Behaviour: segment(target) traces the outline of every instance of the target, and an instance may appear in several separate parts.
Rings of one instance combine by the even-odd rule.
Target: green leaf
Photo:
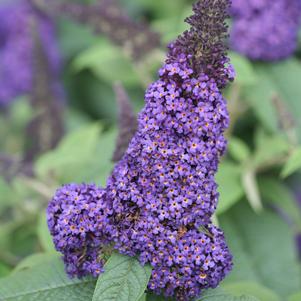
[[[256,84],[257,80],[253,67],[249,60],[242,56],[234,52],[230,52],[229,54],[231,63],[234,67],[236,72],[236,75],[235,82],[239,84],[245,85],[249,85]]]
[[[266,165],[272,163],[276,164],[281,158],[283,159],[288,153],[290,146],[286,139],[281,135],[267,135],[263,130],[258,130],[255,138],[256,148],[253,160],[252,161],[252,166],[257,167],[261,167],[262,165]]]
[[[288,298],[288,301],[300,301],[301,299],[301,291],[292,295]]]
[[[276,179],[269,177],[258,177],[258,181],[260,192],[264,200],[265,200],[271,204],[276,206],[281,209],[283,213],[293,221],[297,231],[301,231],[301,213],[300,209],[297,204],[296,199],[294,195],[288,187],[284,184]]]
[[[52,238],[48,229],[46,218],[46,212],[42,212],[39,217],[37,228],[37,232],[39,240],[44,251],[49,252],[55,252],[55,250]]]
[[[223,295],[209,296],[205,296],[197,301],[262,301],[252,296],[247,296],[245,295],[237,297],[234,297],[230,295],[226,294],[221,294]]]
[[[229,139],[228,150],[229,154],[236,160],[239,162],[243,163],[244,162],[251,156],[251,152],[247,145],[241,139],[233,137],[231,137],[230,141]]]
[[[71,133],[66,136],[59,145],[58,148],[45,154],[36,162],[35,169],[37,175],[42,178],[53,176],[63,183],[68,182],[75,181],[76,177],[80,178],[81,174],[79,174],[93,156],[100,138],[100,134],[101,128],[99,124],[93,124]]]
[[[99,183],[104,186],[106,183],[107,179],[111,172],[114,165],[112,159],[113,153],[115,149],[117,133],[117,131],[115,128],[107,131],[103,133],[99,139],[93,158],[87,166],[89,173],[86,177],[89,181],[93,181]],[[98,155],[101,154],[101,156]]]
[[[196,300],[199,301],[262,301],[252,296],[247,296],[245,295],[237,297],[232,296],[228,294],[224,293],[225,294],[207,296],[201,297],[201,299]]]
[[[183,32],[189,28],[188,24],[182,21],[192,14],[191,6],[190,5],[181,9],[181,14],[174,14],[169,17],[167,17],[155,20],[152,25],[155,30],[160,33],[163,43],[166,44],[175,39],[179,35]]]
[[[234,282],[236,283],[231,283],[223,285],[222,286],[225,291],[231,294],[237,296],[241,296],[239,295],[243,294],[251,295],[257,298],[261,301],[280,301],[280,298],[271,290],[257,283],[253,282]]]
[[[30,269],[16,273],[8,277],[0,279],[0,300],[11,301],[71,301],[87,301],[92,299],[93,292],[95,285],[95,280],[88,278],[82,280],[74,279],[70,279],[66,274],[62,263],[60,259],[56,258],[57,259],[52,259]]]
[[[246,197],[254,211],[258,213],[262,211],[263,207],[261,198],[257,182],[256,173],[252,166],[247,166],[247,167],[244,171],[242,177],[242,182],[246,195]]]
[[[116,139],[117,133],[116,129],[111,129],[96,135],[89,141],[90,145],[89,149],[82,154],[81,153],[72,155],[72,149],[69,156],[59,149],[53,151],[45,155],[41,158],[41,162],[38,161],[37,167],[45,169],[45,172],[40,172],[40,177],[48,175],[53,177],[57,181],[62,184],[69,182],[89,182],[100,183],[101,185],[105,185],[107,179],[111,172],[114,165],[111,159],[115,148]],[[85,142],[86,137],[78,140],[85,145]],[[51,164],[53,161],[58,162],[58,160],[61,164],[56,163]],[[84,129],[79,130],[79,132],[83,133]],[[88,145],[82,147],[84,150]],[[78,142],[76,147],[78,147],[79,142]]]
[[[293,291],[299,291],[301,282],[300,267],[297,258],[294,241],[294,235],[289,227],[279,216],[274,213],[269,211],[265,211],[258,215],[251,211],[246,204],[240,203],[230,211],[219,218],[221,227],[224,231],[234,258],[234,268],[230,275],[225,279],[225,283],[241,281],[247,281],[256,282],[274,291],[281,297],[285,297]]]
[[[229,294],[222,289],[220,288],[212,290],[208,290],[204,293],[203,293],[201,297],[196,300],[197,301],[261,301],[254,297],[245,295],[235,296]]]
[[[240,167],[237,165],[227,161],[225,161],[220,164],[218,172],[216,179],[219,186],[218,190],[220,194],[219,203],[217,209],[217,214],[220,214],[226,211],[243,197],[244,193],[241,182],[241,174]]]
[[[300,61],[295,58],[290,58],[290,59],[271,64],[263,64],[260,66],[261,70],[267,74],[273,82],[275,91],[284,101],[293,117],[296,124],[297,129],[297,133],[299,137],[299,141],[301,141],[301,121],[300,117],[301,113],[301,87],[300,83],[301,73],[301,66]]]
[[[80,173],[71,175],[69,177],[71,181],[80,182],[91,182],[100,184],[105,187],[107,179],[111,172],[114,166],[112,159],[113,154],[115,147],[116,142],[117,130],[114,128],[102,133],[98,139],[97,144],[95,149],[92,153],[89,159],[83,163]]]
[[[251,89],[247,87],[243,89],[243,98],[249,103],[258,119],[259,119],[265,128],[271,131],[276,133],[278,130],[278,122],[276,110],[273,106],[272,99],[276,93],[276,88],[274,83],[270,77],[263,70],[259,68],[255,64],[255,69],[257,80],[256,84],[256,88]]]
[[[0,262],[0,278],[6,276],[10,273],[10,267],[4,263]]]
[[[57,23],[59,41],[60,45],[60,51],[64,57],[66,61],[68,61],[77,54],[85,49],[86,49],[92,45],[97,41],[97,37],[94,35],[90,29],[81,25],[66,19],[61,18]]]
[[[146,288],[151,275],[151,266],[142,266],[136,258],[125,256],[114,252],[105,266],[105,272],[99,277],[93,297],[93,301],[138,301],[143,294]]]
[[[39,265],[44,264],[44,263],[58,258],[58,254],[56,253],[38,253],[29,256],[22,260],[16,267],[13,272],[16,273],[22,271],[27,270]]]
[[[102,79],[111,84],[113,82],[117,81],[121,81],[125,85],[135,85],[139,82],[139,78],[130,61],[122,52],[118,47],[116,47],[106,40],[102,40],[83,52],[74,60],[73,65],[74,70],[77,72],[87,68],[93,71],[96,76]]]
[[[139,300],[140,301],[146,301],[146,295],[147,297],[146,293],[144,293]]]
[[[137,9],[138,2],[140,10],[142,6],[142,8],[147,10],[148,11],[150,10],[157,18],[154,19],[160,18],[165,19],[171,16],[180,15],[183,11],[185,7],[185,1],[179,0],[166,0],[160,3],[161,2],[150,0],[140,0],[139,2],[136,0],[121,0],[121,3],[122,1],[124,5],[129,5]],[[179,22],[183,23],[183,19]]]
[[[299,148],[295,150],[285,165],[281,173],[281,176],[284,177],[284,178],[289,176],[295,172],[301,169],[301,148]]]
[[[33,116],[34,111],[33,110],[31,106],[27,96],[20,96],[15,99],[10,106],[10,117],[12,121],[13,119],[13,126],[16,127],[20,128],[24,128],[29,121],[30,121]]]

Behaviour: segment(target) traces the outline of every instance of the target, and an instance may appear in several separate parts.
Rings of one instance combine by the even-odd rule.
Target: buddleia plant
[[[226,101],[222,94],[223,89],[234,79],[234,71],[229,62],[225,45],[227,34],[226,20],[230,3],[226,0],[203,0],[197,2],[193,8],[194,14],[186,20],[191,27],[169,46],[166,60],[158,73],[158,79],[147,88],[145,95],[145,105],[138,117],[138,128],[125,153],[113,170],[105,188],[86,185],[69,184],[59,189],[48,207],[48,222],[57,250],[63,253],[67,272],[72,276],[80,277],[90,274],[97,276],[103,272],[103,266],[108,250],[116,250],[122,254],[137,257],[142,265],[151,264],[152,274],[147,289],[156,294],[173,297],[180,301],[190,300],[202,294],[204,290],[216,287],[232,269],[232,257],[225,240],[222,230],[213,225],[212,219],[217,206],[219,196],[215,179],[221,156],[225,153],[227,142],[224,133],[229,124],[229,117]]]

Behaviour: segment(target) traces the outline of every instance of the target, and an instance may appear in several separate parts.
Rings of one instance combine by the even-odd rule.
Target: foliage
[[[60,185],[70,182],[93,182],[104,186],[113,166],[112,157],[117,136],[115,95],[112,86],[116,80],[123,83],[137,112],[143,107],[143,90],[156,76],[155,71],[162,60],[163,48],[147,55],[139,65],[129,59],[118,47],[102,36],[95,36],[87,27],[63,18],[57,21],[60,47],[64,57],[63,76],[66,92],[65,135],[57,147],[43,154],[28,167],[22,160],[24,152],[26,125],[35,114],[29,104],[27,97],[18,98],[8,110],[0,110],[0,300],[11,301],[69,300],[80,301],[116,300],[125,301],[159,301],[168,299],[149,294],[146,289],[151,270],[148,266],[141,266],[137,259],[113,253],[107,262],[104,273],[97,279],[70,279],[66,276],[61,260],[55,250],[47,228],[45,209],[50,198]],[[298,54],[284,61],[271,63],[253,62],[232,51],[230,55],[237,73],[237,79],[226,92],[231,119],[231,125],[227,133],[228,141],[228,152],[220,165],[217,180],[219,187],[220,198],[215,219],[224,231],[234,257],[234,270],[219,288],[205,293],[197,301],[301,301],[301,266],[297,256],[294,237],[301,232],[301,210],[294,193],[300,187],[301,175],[301,84],[301,60]],[[192,0],[155,1],[151,0],[120,1],[133,18],[147,20],[153,30],[159,31],[164,45],[185,29],[182,19],[189,14]]]
[[[92,301],[120,300],[121,301],[139,301],[143,294],[146,288],[151,275],[151,267],[147,266],[142,267],[140,263],[134,258],[126,257],[116,253],[114,253],[107,262],[105,266],[106,273],[99,277],[95,290]]]

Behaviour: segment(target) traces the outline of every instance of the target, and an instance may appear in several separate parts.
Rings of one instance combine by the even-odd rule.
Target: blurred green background
[[[118,132],[116,96],[113,87],[114,83],[121,82],[128,93],[136,114],[142,108],[144,91],[147,85],[156,78],[156,72],[163,61],[166,45],[187,28],[182,19],[190,14],[192,1],[184,0],[121,0],[122,6],[134,21],[147,23],[152,30],[160,34],[162,47],[145,54],[139,62],[135,61],[103,34],[96,34],[90,28],[65,16],[56,16],[58,38],[63,61],[62,76],[65,92],[64,117],[65,133],[57,147],[38,156],[29,167],[33,174],[22,173],[24,149],[28,135],[25,129],[35,113],[26,96],[19,97],[9,108],[0,112],[0,262],[0,277],[15,275],[16,271],[37,265],[56,255],[46,224],[45,208],[56,188],[65,183],[74,182],[93,182],[104,185],[113,167],[112,157]],[[299,246],[296,238],[301,231],[301,146],[301,44],[294,57],[275,63],[252,62],[236,53],[229,51],[237,74],[236,80],[225,92],[231,117],[231,126],[227,133],[229,140],[228,154],[222,160],[217,178],[219,185],[220,199],[215,220],[223,229],[234,256],[234,270],[222,284],[222,288],[233,295],[248,294],[262,301],[301,301],[301,286],[300,261],[298,257]]]

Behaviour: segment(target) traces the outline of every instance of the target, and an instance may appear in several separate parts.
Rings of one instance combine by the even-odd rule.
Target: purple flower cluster
[[[157,218],[178,226],[184,226],[193,223],[199,226],[208,223],[216,207],[218,197],[214,178],[217,168],[219,156],[224,153],[226,142],[222,134],[228,124],[228,114],[225,102],[214,81],[203,74],[196,78],[192,75],[193,71],[188,66],[184,57],[182,57],[182,63],[166,64],[160,71],[160,79],[151,85],[146,94],[146,105],[139,117],[139,129],[131,143],[124,159],[116,168],[112,178],[115,187],[110,188],[112,182],[108,184],[109,191],[119,191],[126,190],[131,193],[128,198],[132,200],[139,206],[145,206],[149,200],[149,208],[145,208],[148,214],[155,214]],[[127,200],[128,195],[120,196],[108,191],[108,197],[112,198],[114,204],[121,203],[123,199]],[[127,201],[124,208],[120,208],[120,212],[129,211]],[[134,195],[142,196],[136,202]]]
[[[1,40],[0,49],[0,105],[8,104],[11,100],[18,96],[31,92],[33,77],[33,63],[34,33],[35,27],[39,30],[41,38],[47,52],[49,62],[53,69],[57,71],[59,66],[59,56],[54,33],[54,27],[51,21],[46,17],[36,12],[32,6],[25,0],[19,0],[15,1],[10,1],[0,5],[0,36]]]
[[[115,168],[112,175],[108,181],[106,199],[113,207],[114,223],[117,227],[117,235],[114,240],[117,251],[131,256],[139,255],[142,263],[150,263],[154,269],[148,288],[158,293],[163,293],[167,296],[176,296],[178,300],[186,300],[199,295],[203,288],[215,287],[231,269],[231,256],[220,231],[211,225],[211,218],[216,208],[218,198],[217,187],[214,178],[218,165],[219,158],[225,151],[226,143],[223,133],[229,122],[228,114],[225,101],[214,80],[203,74],[196,76],[185,55],[181,55],[174,63],[169,60],[159,72],[160,79],[149,87],[146,93],[146,104],[139,116],[139,128],[124,157]]]
[[[107,197],[111,199],[116,213],[130,212],[133,208],[132,201],[136,207],[133,212],[150,216],[167,226],[179,228],[192,224],[196,227],[207,224],[216,208],[218,196],[214,179],[218,164],[218,158],[224,153],[226,142],[223,133],[228,124],[228,114],[225,101],[217,87],[216,83],[203,74],[195,78],[183,55],[180,63],[166,64],[160,71],[160,79],[151,85],[146,93],[146,106],[140,114],[138,131],[132,141],[123,160],[118,164],[108,182]]]
[[[100,274],[103,262],[98,260],[97,249],[114,241],[114,248],[121,253],[133,256],[138,255],[143,264],[149,263],[154,267],[149,289],[167,296],[176,296],[178,300],[186,300],[200,294],[203,289],[216,286],[231,269],[231,256],[220,230],[211,225],[211,218],[217,205],[218,195],[214,176],[217,170],[219,157],[225,152],[226,143],[223,133],[229,122],[225,101],[214,81],[203,73],[196,78],[185,57],[181,56],[175,63],[166,63],[159,73],[161,78],[151,85],[146,93],[146,105],[139,117],[139,128],[122,160],[118,163],[108,181],[106,191],[83,185],[79,187],[72,185],[59,190],[50,204],[48,212],[49,226],[58,250],[64,253],[68,274],[81,276],[93,270],[93,274]],[[97,201],[92,197],[96,195]],[[86,259],[88,253],[90,260]]]
[[[231,36],[231,44],[234,50],[255,60],[263,60],[267,61],[274,60],[278,60],[289,56],[293,53],[297,46],[297,40],[301,14],[301,0],[233,0],[232,12],[233,18],[233,26]]]
[[[109,179],[105,190],[100,189],[99,198],[96,202],[90,197],[83,197],[82,202],[66,199],[66,194],[59,191],[51,202],[48,212],[48,222],[58,250],[64,253],[69,274],[84,275],[72,267],[84,266],[86,254],[83,250],[83,246],[94,249],[94,239],[90,240],[92,234],[98,238],[96,242],[97,248],[108,244],[121,253],[131,256],[138,256],[142,264],[150,264],[153,270],[148,289],[156,293],[174,297],[180,301],[190,300],[199,295],[204,289],[216,287],[232,268],[232,257],[225,241],[222,231],[213,225],[211,220],[217,205],[218,199],[217,185],[215,179],[220,156],[224,154],[226,147],[224,132],[230,122],[226,106],[221,90],[234,76],[233,70],[229,64],[220,40],[226,31],[224,21],[229,2],[225,0],[215,1],[201,0],[194,7],[195,15],[187,20],[193,27],[170,46],[167,60],[159,72],[159,79],[148,87],[145,96],[145,106],[138,118],[138,129],[121,161],[116,165]],[[97,223],[83,239],[76,233],[71,232],[63,223],[68,215],[68,225],[74,221],[89,215],[89,203],[95,203],[104,222]],[[210,38],[202,39],[199,22],[204,25],[204,30],[208,32]],[[100,265],[94,275],[102,271]],[[83,263],[77,261],[83,257]],[[94,253],[89,258],[96,258]],[[74,233],[76,238],[73,245]],[[74,247],[78,253],[74,254]],[[75,195],[84,195],[80,192]]]
[[[222,231],[209,224],[206,229],[208,233],[195,230],[190,230],[181,237],[170,239],[173,235],[166,236],[167,233],[159,236],[154,242],[152,248],[156,250],[152,252],[150,247],[140,257],[152,254],[151,263],[153,267],[152,277],[148,286],[148,288],[158,294],[164,293],[165,296],[174,296],[179,300],[190,300],[196,296],[199,296],[204,289],[209,288],[215,288],[224,277],[231,269],[230,263],[231,259]],[[167,242],[163,245],[161,241]]]
[[[64,261],[66,265],[66,269],[69,275],[81,277],[90,274],[97,276],[103,271],[104,257],[104,252],[100,252],[109,244],[110,223],[107,217],[109,213],[108,208],[103,201],[104,191],[94,185],[89,185],[83,184],[79,185],[75,184],[68,184],[59,189],[47,208],[48,224],[56,249],[64,254]]]

